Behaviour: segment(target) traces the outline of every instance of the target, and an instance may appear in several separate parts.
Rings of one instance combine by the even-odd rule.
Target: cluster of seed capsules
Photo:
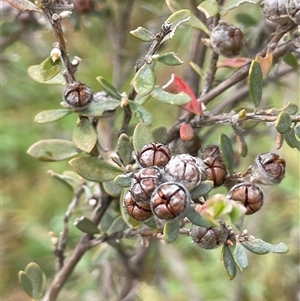
[[[130,188],[124,198],[124,207],[128,214],[136,220],[141,222],[146,221],[153,216],[163,221],[172,221],[181,219],[185,217],[190,204],[198,201],[192,199],[190,192],[194,189],[203,181],[208,180],[213,181],[215,187],[222,186],[230,176],[227,171],[222,159],[221,153],[218,146],[214,145],[210,145],[203,148],[199,151],[198,158],[187,154],[181,154],[173,156],[169,147],[160,143],[152,143],[144,146],[137,154],[137,161],[141,167],[133,176]],[[227,198],[244,204],[247,216],[252,214],[260,209],[263,204],[263,194],[257,183],[268,185],[279,183],[284,178],[285,168],[285,161],[276,154],[268,153],[264,153],[257,157],[249,175],[248,181],[242,181],[232,187],[227,194]],[[192,225],[190,231],[191,238],[201,247],[207,249],[211,249],[219,247],[228,239],[229,231],[228,227],[223,223],[217,227],[203,227]]]

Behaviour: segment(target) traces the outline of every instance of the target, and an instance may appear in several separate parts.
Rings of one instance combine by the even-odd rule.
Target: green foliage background
[[[29,29],[14,43],[3,52],[1,68],[1,90],[2,116],[1,139],[2,214],[1,229],[2,277],[1,296],[6,300],[30,300],[20,288],[17,279],[18,271],[24,269],[28,262],[35,261],[40,265],[48,277],[52,277],[54,270],[54,256],[51,249],[50,231],[60,233],[63,223],[63,216],[72,197],[71,191],[47,174],[48,169],[59,173],[70,168],[67,162],[49,163],[39,162],[25,153],[28,147],[40,139],[53,138],[71,139],[76,116],[71,115],[55,123],[34,124],[33,117],[42,110],[59,108],[63,87],[44,85],[34,82],[27,74],[27,68],[42,61],[49,55],[54,38],[53,32],[42,26],[36,31]],[[266,201],[262,210],[253,216],[246,218],[246,227],[250,233],[271,243],[285,242],[289,248],[289,253],[282,255],[270,254],[263,256],[249,254],[249,267],[229,283],[220,265],[220,250],[205,251],[192,244],[190,238],[181,238],[171,245],[154,245],[149,255],[149,262],[156,258],[160,258],[156,265],[148,267],[145,280],[137,290],[141,300],[165,300],[157,288],[158,283],[168,291],[170,300],[231,300],[256,301],[273,300],[292,301],[299,290],[299,173],[300,161],[299,152],[284,145],[279,153],[287,161],[287,176],[280,185],[272,188],[264,187]],[[101,89],[95,78],[100,75],[112,82],[112,46],[104,21],[96,15],[75,15],[76,20],[65,21],[68,50],[71,56],[78,55],[82,60],[77,76],[95,91]],[[85,255],[58,300],[102,300],[98,286],[101,270],[99,253],[103,254],[103,246],[99,251],[97,247]],[[130,20],[130,30],[140,26],[157,29],[170,13],[163,1],[136,1],[135,8]],[[299,74],[290,74],[279,84],[270,84],[263,92],[264,101],[270,106],[282,107],[286,102],[290,101],[299,105]],[[238,159],[237,169],[243,171],[260,152],[274,151],[276,132],[265,125],[261,125],[247,134],[249,154],[245,159]],[[168,81],[172,72],[182,75],[187,64],[188,49],[192,30],[187,26],[183,26],[165,47],[177,53],[186,63],[177,68],[156,66],[157,82],[162,85]],[[153,114],[153,127],[157,125],[171,126],[178,114],[176,108],[151,101],[146,106]],[[143,45],[128,33],[125,55],[129,63]],[[13,18],[3,18],[1,23],[3,37],[13,33],[13,26],[18,26]],[[204,144],[217,143],[220,132],[230,133],[230,127],[217,126]],[[246,11],[259,23],[263,17],[258,8],[245,4],[241,10]],[[71,219],[69,251],[81,235],[80,231],[73,227]],[[150,273],[162,269],[167,283],[160,283],[159,279],[153,280]],[[225,18],[238,25],[237,10]],[[83,202],[74,213],[72,220],[88,207]],[[130,76],[125,79],[121,91],[130,91]],[[209,105],[210,109],[232,92],[228,91]],[[246,27],[245,32],[250,41],[255,38],[251,27]],[[227,71],[220,70],[219,79],[226,78]],[[117,6],[124,1],[112,1]],[[134,242],[128,240],[129,245]]]

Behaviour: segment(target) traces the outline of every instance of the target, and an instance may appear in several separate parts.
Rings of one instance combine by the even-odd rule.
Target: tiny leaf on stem
[[[280,134],[283,134],[290,130],[290,127],[292,123],[290,116],[287,112],[283,111],[278,115],[277,119],[275,123],[275,127]]]
[[[162,63],[166,65],[175,66],[180,65],[184,62],[173,52],[170,52],[163,54],[158,57],[157,60]]]
[[[235,248],[233,255],[236,263],[242,272],[245,268],[249,267],[248,266],[248,259],[244,248],[241,244],[237,242]]]
[[[119,92],[112,84],[102,77],[100,76],[96,77],[97,80],[100,84],[104,90],[106,92],[113,97],[119,100],[121,100],[121,96]]]
[[[130,101],[129,104],[129,106],[131,110],[134,115],[138,120],[139,121],[144,123],[148,126],[152,125],[152,115],[145,107],[141,105],[136,102]]]
[[[164,226],[163,232],[164,236],[164,240],[167,244],[172,243],[177,239],[179,233],[180,227],[180,221],[178,220],[177,220],[170,222],[166,222]]]
[[[133,134],[133,143],[134,149],[136,152],[140,150],[143,146],[152,142],[154,142],[154,138],[148,126],[143,123],[139,123],[136,127]]]
[[[61,59],[59,59],[55,61],[53,61],[51,57],[49,57],[43,61],[39,66],[38,72],[41,79],[46,82],[46,81],[50,80],[56,76],[57,75],[58,75],[62,68],[62,64]]]
[[[72,113],[73,112],[69,109],[56,109],[52,110],[48,110],[42,111],[35,116],[34,121],[38,123],[43,123],[52,122],[60,119]]]
[[[253,60],[250,67],[249,72],[248,84],[249,88],[250,97],[256,107],[258,107],[261,101],[263,88],[263,75],[261,67],[259,63],[255,60]]]
[[[231,280],[235,278],[236,274],[236,264],[234,258],[230,249],[228,245],[226,244],[224,244],[221,254],[221,259],[222,265],[229,280]]]
[[[81,217],[76,219],[74,223],[75,226],[81,231],[85,233],[92,234],[99,234],[100,232],[100,230],[93,221],[84,216]]]
[[[215,0],[205,0],[207,1],[203,1],[200,5],[198,5],[197,9],[204,13],[205,17],[208,18],[215,16],[219,11],[219,7],[217,1]]]
[[[219,140],[220,148],[223,160],[226,167],[229,172],[232,173],[233,169],[234,161],[234,154],[231,142],[229,138],[224,134],[221,134]]]
[[[153,64],[150,64],[146,63],[138,70],[133,79],[133,85],[135,90],[140,96],[144,96],[151,93],[155,85],[156,79],[153,69]]]
[[[120,136],[117,143],[117,152],[120,157],[121,160],[125,166],[131,163],[132,157],[133,145],[131,140],[128,136],[128,135],[124,133],[120,135]]]
[[[149,31],[145,28],[140,26],[135,29],[136,30],[131,30],[130,33],[131,34],[135,37],[139,39],[144,42],[150,42],[154,40],[155,36]]]

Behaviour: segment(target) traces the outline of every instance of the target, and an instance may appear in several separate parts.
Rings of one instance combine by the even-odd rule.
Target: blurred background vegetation
[[[31,261],[38,263],[50,280],[53,276],[55,259],[51,249],[50,230],[57,234],[62,230],[63,216],[72,197],[72,191],[47,174],[48,169],[59,173],[70,168],[67,162],[49,163],[40,162],[26,154],[28,147],[40,139],[55,138],[71,139],[76,117],[72,115],[54,123],[34,124],[34,115],[43,110],[59,108],[63,87],[41,84],[34,81],[27,74],[28,67],[41,62],[49,55],[55,38],[48,25],[43,23],[43,19],[23,20],[15,10],[2,1],[1,31],[2,38],[1,71],[1,115],[2,119],[1,136],[2,218],[1,223],[2,299],[24,301],[31,299],[19,287],[17,274]],[[293,301],[300,294],[299,237],[299,173],[300,161],[299,152],[284,145],[278,152],[287,162],[287,176],[280,185],[272,188],[263,187],[266,198],[265,204],[261,211],[246,219],[246,227],[250,233],[271,243],[285,242],[289,248],[289,253],[282,255],[270,254],[263,256],[249,254],[249,267],[232,281],[227,280],[220,262],[220,249],[209,251],[203,250],[192,244],[190,238],[182,237],[171,245],[154,244],[149,253],[149,265],[145,271],[144,280],[138,287],[139,300],[166,300],[161,291],[165,291],[171,300],[228,300],[259,301],[270,300]],[[119,82],[120,91],[130,92],[130,80],[136,59],[146,53],[148,45],[141,43],[129,34],[129,30],[142,26],[155,33],[170,13],[164,1],[134,1],[133,11],[130,16],[121,68],[128,71],[125,78],[117,78],[114,63],[114,39],[118,36],[112,34],[112,24],[121,24],[121,12],[128,1],[96,1],[94,11],[86,14],[74,13],[70,19],[64,22],[69,56],[79,56],[82,60],[78,73],[78,78],[89,85],[95,92],[101,89],[95,78],[100,75],[112,82]],[[59,300],[102,300],[100,287],[101,277],[101,256],[114,259],[115,255],[107,246],[94,248],[86,254],[61,294]],[[248,157],[237,159],[237,170],[244,171],[259,152],[275,151],[276,132],[270,127],[260,125],[247,133]],[[289,101],[299,105],[299,74],[291,73],[279,83],[270,83],[264,91],[264,105],[281,107]],[[167,82],[173,72],[182,76],[186,67],[192,29],[188,26],[183,26],[176,33],[175,37],[164,46],[168,50],[176,52],[186,63],[177,68],[156,66],[157,82],[162,85]],[[249,45],[256,39],[255,32],[263,24],[263,16],[257,6],[245,4],[225,17],[230,22],[243,28]],[[153,126],[163,125],[169,127],[176,119],[178,113],[176,108],[159,104],[152,100],[145,105],[153,114]],[[80,215],[87,205],[82,203],[74,213],[71,221],[68,253],[82,234],[72,224],[73,220]],[[220,132],[231,133],[230,128],[223,125],[210,130],[203,144],[217,144]],[[232,92],[228,90],[210,104],[209,109],[217,105]],[[164,274],[165,284],[150,276],[154,270]],[[226,69],[217,73],[217,80],[221,80],[229,74]],[[248,14],[249,20],[240,16],[243,12]],[[107,12],[107,4],[111,9],[111,16]],[[128,240],[129,245],[135,242]],[[220,192],[226,191],[221,187]],[[158,282],[161,290],[157,289]]]

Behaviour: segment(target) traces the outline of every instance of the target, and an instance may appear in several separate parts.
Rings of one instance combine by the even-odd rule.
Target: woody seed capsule
[[[279,157],[279,155],[274,153],[263,153],[256,157],[254,165],[252,167],[252,175],[249,180],[254,183],[258,183],[266,185],[270,185],[277,184],[281,182],[285,175],[285,168],[286,164],[284,159]]]
[[[150,198],[152,193],[155,189],[161,182],[162,177],[159,168],[153,166],[151,167],[143,168],[138,172],[134,175],[131,186],[130,191],[135,200],[138,202],[146,203],[147,201],[149,204]]]
[[[165,174],[164,176],[167,181],[172,181],[180,183],[186,187],[189,191],[195,188],[202,181],[207,180],[207,175],[205,170],[205,166],[202,160],[196,157],[194,157],[188,154],[180,154],[182,155],[173,156],[170,160],[168,164],[164,167]]]
[[[125,196],[123,201],[124,203],[124,207],[127,213],[136,220],[139,221],[144,221],[148,219],[148,218],[152,216],[152,213],[149,202],[148,204],[143,204],[137,203],[133,197],[132,196],[130,192],[128,192]]]
[[[188,192],[185,187],[177,183],[171,182],[165,182],[157,187],[155,191],[153,192],[150,203],[152,211],[159,219],[166,220],[171,220],[178,219],[184,217],[190,200],[190,196]]]
[[[197,243],[201,248],[208,249],[214,249],[219,247],[225,243],[228,237],[230,231],[229,230],[224,223],[217,227],[202,227],[194,225],[193,224],[190,230],[190,235],[193,241]]]
[[[169,161],[171,157],[171,151],[168,146],[166,146],[160,143],[151,143],[142,147],[138,153],[137,157],[138,161],[142,167],[155,166],[162,167],[166,165]]]
[[[287,4],[286,5],[287,12],[292,21],[298,25],[300,25],[300,1],[298,0],[288,0]]]
[[[250,215],[260,210],[263,204],[263,194],[260,188],[257,186],[253,184],[249,183],[241,183],[232,187],[229,192],[227,196],[227,198],[231,199],[235,201],[243,203],[246,209],[246,215]]]
[[[218,158],[208,157],[203,161],[206,166],[207,179],[213,181],[215,187],[221,186],[225,181],[227,173],[226,167],[225,166],[223,162]]]
[[[264,13],[265,17],[271,21],[278,23],[283,24],[289,21],[289,19],[288,14],[286,8],[286,0],[263,0],[260,5],[263,13]]]

